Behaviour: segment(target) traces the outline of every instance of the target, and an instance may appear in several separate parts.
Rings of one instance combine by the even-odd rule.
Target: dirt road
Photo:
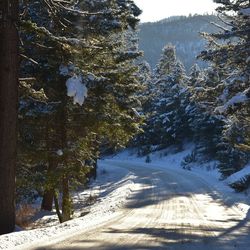
[[[115,164],[120,167],[128,168],[137,175],[136,183],[136,187],[125,206],[121,210],[118,216],[107,223],[98,227],[91,231],[83,231],[73,237],[66,239],[53,245],[39,246],[31,249],[44,250],[57,249],[78,250],[82,249],[107,250],[150,249],[150,250],[161,249],[191,250],[238,249],[250,249],[249,231],[250,233],[249,213],[245,216],[237,210],[230,202],[226,202],[220,198],[220,194],[205,182],[188,171],[184,174],[180,171],[166,170],[157,169],[152,167],[142,167],[135,163],[111,162],[106,164]]]

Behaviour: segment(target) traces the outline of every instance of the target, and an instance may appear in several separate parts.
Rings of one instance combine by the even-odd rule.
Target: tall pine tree
[[[18,47],[19,41],[17,28],[18,26],[18,0],[11,0],[9,1],[1,1],[0,6],[0,87],[0,234],[8,233],[13,231],[15,226],[15,184],[16,158],[17,124],[17,111],[18,89],[18,71],[19,66]]]
[[[234,1],[214,0],[220,5],[217,9],[220,19],[226,25],[222,26],[216,25],[222,31],[212,34],[204,34],[209,43],[209,49],[201,53],[200,58],[212,63],[212,67],[219,73],[219,79],[214,87],[204,89],[207,94],[210,98],[210,106],[213,106],[213,111],[218,114],[224,116],[224,120],[226,124],[224,128],[223,138],[223,142],[220,146],[221,148],[219,156],[222,163],[221,168],[222,173],[226,176],[242,168],[246,164],[249,159],[249,124],[247,121],[249,120],[250,78],[250,68],[249,64],[250,46],[250,4],[248,0]]]

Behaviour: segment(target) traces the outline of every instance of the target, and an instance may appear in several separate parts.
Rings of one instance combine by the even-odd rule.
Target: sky
[[[195,14],[211,13],[215,11],[215,6],[219,6],[212,1],[214,0],[134,0],[138,7],[143,10],[143,14],[140,16],[141,22],[152,22],[156,21],[172,16]]]

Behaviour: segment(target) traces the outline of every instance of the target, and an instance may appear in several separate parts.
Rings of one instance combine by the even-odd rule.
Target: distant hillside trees
[[[176,49],[176,54],[178,59],[182,61],[187,71],[189,71],[193,64],[196,63],[203,67],[207,65],[206,63],[201,60],[196,61],[196,56],[203,50],[206,44],[199,34],[201,32],[214,32],[219,29],[210,23],[213,22],[220,22],[215,15],[196,15],[192,16],[187,17],[183,16],[172,18],[164,19],[164,20],[152,23],[144,23],[140,24],[139,29],[139,37],[140,39],[139,48],[144,51],[144,57],[146,61],[148,61],[153,69],[157,63],[160,56],[162,48],[167,44],[170,43],[174,45]]]

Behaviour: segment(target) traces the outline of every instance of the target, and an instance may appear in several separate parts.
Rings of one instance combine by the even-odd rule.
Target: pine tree
[[[160,147],[165,147],[169,145],[176,144],[181,145],[183,140],[191,134],[188,125],[188,118],[185,114],[185,110],[187,94],[187,89],[185,84],[186,78],[184,67],[176,58],[175,49],[171,44],[164,47],[162,56],[155,70],[154,83],[155,87],[153,89],[154,95],[152,101],[152,106],[150,111],[149,109],[150,114],[148,120],[146,121],[149,128],[147,134],[149,143],[150,141],[152,145],[160,145]]]
[[[154,96],[154,87],[152,84],[152,71],[150,65],[145,61],[143,61],[139,63],[138,79],[142,85],[142,90],[138,93],[137,97],[141,104],[141,106],[139,110],[138,117],[143,117],[143,120],[147,122],[149,114],[151,108],[153,96]],[[148,123],[144,123],[142,126],[142,131],[134,138],[132,144],[131,142],[131,146],[134,146],[138,148],[138,153],[139,155],[144,154],[143,151],[145,144],[150,144],[150,143],[147,136],[150,129],[150,125]]]
[[[18,85],[18,76],[19,78],[18,69],[19,60],[18,53],[18,45],[19,41],[17,28],[18,24],[18,0],[11,0],[9,1],[1,1],[0,6],[0,72],[0,146],[0,234],[8,233],[13,231],[15,227],[15,177],[16,165],[17,115]]]
[[[207,68],[203,73],[195,64],[191,70],[189,79],[188,84],[189,94],[189,98],[190,102],[186,109],[187,114],[189,118],[190,127],[193,133],[193,139],[195,143],[195,148],[193,153],[196,161],[202,161],[206,160],[215,159],[222,132],[223,120],[221,116],[214,115],[211,111],[211,105],[214,103],[210,100],[214,96],[209,94],[209,91],[204,90],[211,88],[213,89],[219,81],[219,75],[215,68]]]
[[[31,11],[23,25],[24,29],[30,32],[27,39],[28,43],[37,44],[36,49],[44,52],[42,57],[30,50],[26,51],[32,54],[28,56],[43,66],[34,70],[38,80],[35,87],[44,89],[47,100],[45,109],[39,110],[39,105],[31,102],[35,109],[33,122],[39,122],[38,126],[41,133],[36,135],[34,129],[28,132],[33,141],[39,146],[33,164],[41,164],[46,166],[45,173],[47,173],[43,185],[45,189],[43,208],[52,209],[52,199],[54,198],[60,222],[70,219],[72,211],[69,191],[73,185],[86,180],[86,175],[89,170],[87,162],[95,160],[98,154],[99,142],[108,141],[114,146],[125,145],[139,129],[138,122],[133,111],[133,107],[138,104],[134,95],[135,91],[139,88],[139,83],[135,75],[137,68],[132,61],[141,54],[136,51],[128,51],[124,41],[118,41],[114,38],[125,29],[134,27],[136,16],[140,13],[131,0],[127,4],[123,1],[117,3],[113,1],[109,2],[96,2],[92,4],[87,1],[80,1],[77,6],[62,5],[56,20],[52,19],[46,11],[43,17],[48,16],[44,19],[40,20],[39,16],[33,17],[33,13],[39,13]],[[62,213],[60,212],[57,195],[62,190]],[[35,2],[33,8],[36,10],[45,11],[40,9],[40,3]],[[66,20],[70,21],[62,30],[61,26]],[[28,108],[24,117],[33,112]],[[82,22],[91,24],[81,27]],[[23,128],[32,126],[26,123]],[[54,54],[49,53],[52,47]],[[81,87],[76,91],[75,86]],[[42,23],[44,27],[38,27]],[[45,154],[40,154],[41,150]]]
[[[220,4],[217,9],[221,20],[225,25],[223,26],[216,25],[222,31],[214,34],[204,34],[209,43],[209,49],[201,53],[200,58],[211,62],[214,69],[218,70],[219,76],[219,81],[216,81],[216,85],[212,87],[204,89],[206,94],[209,98],[210,104],[216,104],[208,106],[213,106],[213,111],[218,114],[224,117],[225,122],[224,133],[224,138],[219,155],[222,165],[221,170],[224,176],[228,175],[241,168],[245,165],[249,158],[249,152],[243,155],[239,150],[239,145],[245,145],[248,149],[249,135],[249,126],[246,122],[249,116],[249,74],[250,70],[249,65],[250,38],[249,34],[250,24],[249,19],[250,17],[249,12],[250,4],[248,0],[238,1],[229,1],[215,0],[216,3]],[[229,155],[233,156],[234,160],[229,160]],[[235,133],[239,134],[237,137]],[[240,135],[244,133],[243,137]]]

